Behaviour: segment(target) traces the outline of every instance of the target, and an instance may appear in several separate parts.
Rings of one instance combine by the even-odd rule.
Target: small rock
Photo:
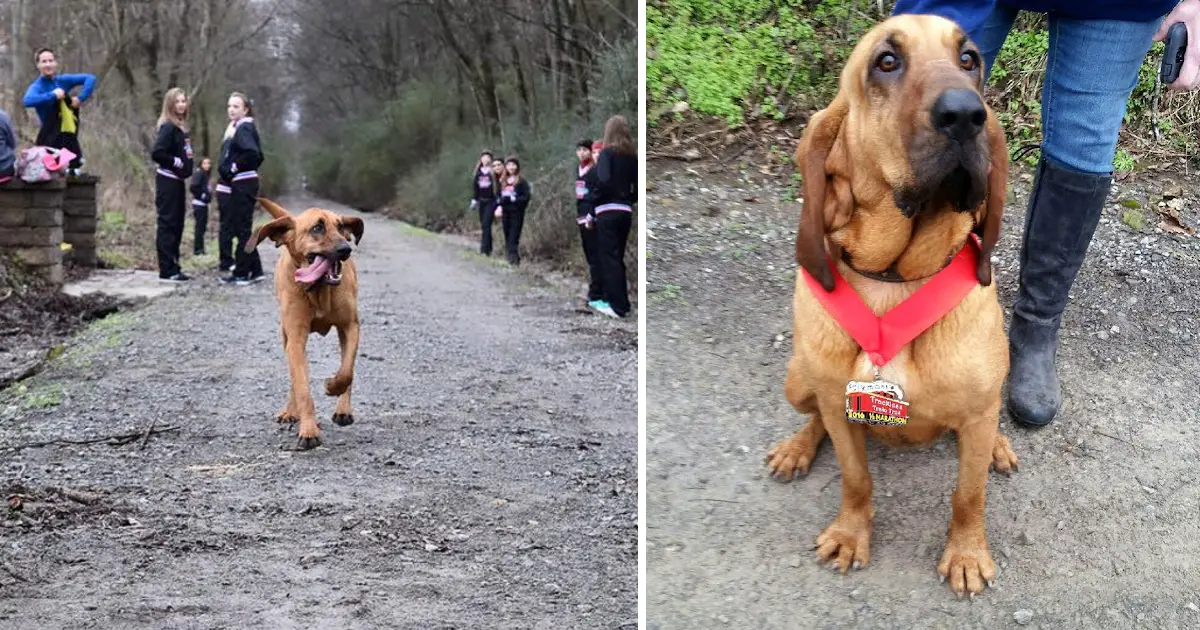
[[[1197,606],[1197,604],[1193,602],[1189,602],[1186,606],[1188,609],[1194,612],[1200,612],[1200,606]]]
[[[1059,531],[1060,530],[1064,529],[1065,525],[1065,520],[1059,520],[1056,527]]]
[[[1013,615],[1014,620],[1021,625],[1026,625],[1030,623],[1034,615],[1033,611],[1027,609],[1023,609],[1015,612]]]
[[[1028,546],[1033,544],[1033,539],[1027,531],[1021,531],[1017,538],[1017,542],[1022,545]]]
[[[556,594],[561,592],[563,588],[556,583],[551,582],[545,585],[545,591],[551,594]]]
[[[673,105],[671,109],[672,113],[679,114],[686,112],[690,110],[690,105],[685,101],[678,101]]]
[[[865,598],[865,594],[861,588],[855,588],[849,595],[852,600],[859,601],[863,600]]]

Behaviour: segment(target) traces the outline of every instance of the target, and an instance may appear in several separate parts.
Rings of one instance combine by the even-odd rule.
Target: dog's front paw
[[[960,597],[967,593],[972,597],[984,590],[985,586],[993,585],[997,572],[995,564],[989,553],[986,542],[981,533],[977,535],[958,535],[952,530],[951,534],[937,570],[943,581],[949,578],[951,590]]]
[[[304,451],[313,449],[321,445],[321,441],[319,436],[312,437],[299,437],[296,449]]]
[[[352,413],[334,413],[331,420],[337,425],[343,427],[348,426],[354,423],[354,417]]]
[[[279,412],[275,416],[276,422],[283,424],[291,424],[299,422],[299,416],[288,410]]]
[[[844,514],[839,517],[817,537],[817,554],[819,561],[844,574],[851,568],[860,569],[868,565],[870,554],[871,521],[867,515],[848,516]]]
[[[344,375],[339,373],[325,380],[325,388],[327,396],[340,396],[348,390],[352,384],[353,379],[353,375]]]

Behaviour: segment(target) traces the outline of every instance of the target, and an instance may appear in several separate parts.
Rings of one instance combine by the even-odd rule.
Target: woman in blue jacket
[[[1200,0],[1090,0],[897,0],[893,14],[937,14],[957,22],[982,51],[988,73],[1020,10],[1048,13],[1049,44],[1042,98],[1043,137],[1041,155],[1027,212],[1020,256],[1019,282],[1009,334],[1011,363],[1008,408],[1013,420],[1027,426],[1043,426],[1051,422],[1061,404],[1062,393],[1055,366],[1059,326],[1071,287],[1081,266],[1111,186],[1113,157],[1128,98],[1137,82],[1139,70],[1153,41],[1162,41],[1169,26],[1177,21],[1187,24],[1190,44],[1180,77],[1169,87],[1189,90],[1197,85],[1200,57]]]

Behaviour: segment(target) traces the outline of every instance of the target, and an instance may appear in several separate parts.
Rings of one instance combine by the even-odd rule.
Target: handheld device
[[[1175,81],[1178,77],[1183,63],[1188,41],[1187,28],[1183,22],[1175,22],[1169,29],[1164,42],[1165,47],[1160,69],[1160,79],[1162,84],[1166,85]]]

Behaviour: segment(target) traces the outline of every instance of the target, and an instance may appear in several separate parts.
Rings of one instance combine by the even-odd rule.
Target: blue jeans
[[[1073,19],[1052,13],[1048,15],[1049,47],[1042,95],[1043,157],[1058,166],[1096,175],[1111,175],[1116,143],[1129,96],[1137,82],[1139,69],[1152,44],[1152,39],[1161,19],[1148,22]],[[1018,13],[1017,9],[998,3],[990,17],[970,37],[980,47],[989,73]]]

